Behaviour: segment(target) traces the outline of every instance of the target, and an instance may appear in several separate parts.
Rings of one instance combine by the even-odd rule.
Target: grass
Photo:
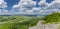
[[[54,13],[49,15],[48,15],[43,18],[43,21],[46,21],[43,23],[56,23],[60,22],[60,13]]]
[[[52,23],[56,24],[59,24],[58,29],[60,29],[60,13],[55,13],[51,14],[47,16],[45,16],[43,20],[44,22],[42,23],[47,24],[47,23],[54,24]]]
[[[0,16],[0,29],[27,29],[32,26],[35,26],[40,19],[40,17],[35,17],[23,16]]]
[[[27,29],[32,26],[35,26],[38,22],[39,20],[43,20],[44,25],[45,24],[49,23],[53,24],[54,23],[58,23],[56,24],[60,23],[60,13],[54,13],[49,15],[48,15],[44,17],[41,16],[35,17],[23,16],[0,16],[0,29]],[[59,27],[60,27],[60,25],[59,25],[58,29],[60,29]]]

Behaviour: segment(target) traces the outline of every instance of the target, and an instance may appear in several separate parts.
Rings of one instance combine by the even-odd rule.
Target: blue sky
[[[21,0],[5,0],[3,1],[7,2],[8,7],[6,8],[10,10],[11,8],[12,10],[12,6],[16,4],[19,4],[17,3]],[[54,0],[46,0],[47,3],[50,3]],[[32,0],[38,3],[39,2],[41,1],[39,0]],[[37,4],[36,3],[37,6],[36,7],[39,5]]]
[[[8,7],[6,8],[10,10],[11,9],[13,5],[18,4],[18,2],[21,0],[5,0],[5,2],[7,2]]]
[[[39,15],[44,15],[51,14],[53,12],[60,12],[60,8],[59,10],[60,6],[59,8],[60,4],[60,0],[0,0],[0,15],[2,15],[9,14],[7,15],[12,14],[26,14]],[[56,4],[56,5],[55,6],[55,4]]]

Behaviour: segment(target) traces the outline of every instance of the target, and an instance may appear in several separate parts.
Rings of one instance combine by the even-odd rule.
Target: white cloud
[[[13,7],[16,11],[16,9],[25,14],[33,14],[32,9],[35,7],[36,3],[36,2],[32,0],[19,0],[21,1],[17,4],[19,5],[14,5]]]
[[[56,12],[54,11],[59,12],[60,10],[60,0],[55,0],[47,6],[46,9],[50,10]]]
[[[36,4],[37,3],[32,0],[19,0],[21,1],[17,4],[19,5],[14,5],[13,8],[25,9],[30,9],[31,8],[32,9]]]
[[[3,1],[5,0],[0,0],[0,8],[6,8],[7,7],[7,3],[5,2]]]
[[[8,14],[8,10],[4,10],[6,9],[2,10],[0,8],[0,15],[7,15]]]
[[[20,11],[19,15],[20,14],[32,14],[36,15],[34,14],[38,15],[42,14],[41,15],[46,13],[46,11],[44,10],[42,12],[42,8],[45,9],[46,6],[47,8],[48,3],[46,3],[46,0],[43,0],[39,2],[39,4],[41,7],[39,8],[35,7],[36,4],[37,3],[32,0],[22,0],[17,4],[19,5],[14,5],[13,7],[16,11],[16,9]]]
[[[4,0],[0,0],[0,15],[7,14],[7,11],[9,10],[4,10],[7,8],[7,4],[8,3],[4,2]]]
[[[43,10],[42,12],[44,12],[45,11],[46,13],[45,14],[47,13],[45,10],[48,10],[48,12],[51,12],[52,13],[52,12],[60,12],[60,0],[54,0],[53,2],[50,3],[46,3],[46,0],[42,0],[42,1],[40,1],[38,4],[39,4],[39,6],[41,6],[41,8]],[[44,9],[44,10],[43,10]]]
[[[50,3],[46,3],[46,0],[41,0],[38,4],[40,7],[39,8],[35,7],[36,4],[37,3],[32,0],[20,0],[20,2],[16,5],[13,6],[13,10],[17,10],[20,11],[16,13],[19,14],[17,13],[22,14],[34,14],[38,15],[36,14],[40,15],[44,15],[51,14],[53,12],[60,12],[60,0],[54,0],[54,1]]]
[[[46,9],[46,8],[48,5],[48,3],[46,3],[46,0],[41,0],[38,4],[42,9]]]

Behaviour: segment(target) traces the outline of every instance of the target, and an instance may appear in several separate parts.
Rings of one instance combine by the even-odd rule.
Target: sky
[[[0,15],[10,15],[14,14],[12,15],[17,14],[22,14],[35,15],[46,15],[50,14],[54,12],[60,12],[60,0],[0,0]]]

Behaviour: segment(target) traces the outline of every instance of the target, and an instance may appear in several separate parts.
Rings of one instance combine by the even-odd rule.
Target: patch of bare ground
[[[58,24],[43,24],[42,21],[39,21],[36,26],[29,27],[29,29],[57,29],[58,28]]]

